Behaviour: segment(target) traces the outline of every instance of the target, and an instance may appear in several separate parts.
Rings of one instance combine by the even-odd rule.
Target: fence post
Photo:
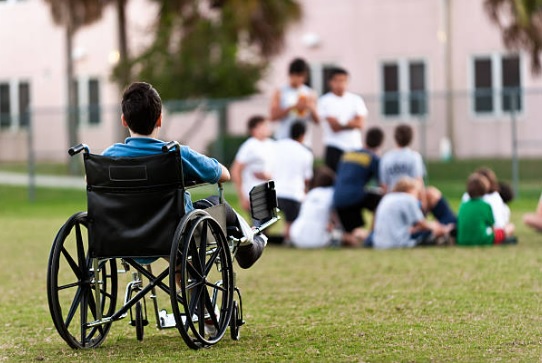
[[[35,191],[36,187],[35,174],[35,161],[34,140],[34,136],[33,123],[30,110],[28,109],[23,111],[23,115],[19,115],[27,118],[27,152],[28,174],[28,197],[30,202],[35,202]]]
[[[519,165],[518,150],[517,127],[516,110],[518,105],[517,104],[517,97],[519,97],[518,90],[509,91],[505,90],[504,92],[510,92],[511,96],[511,124],[512,146],[512,183],[514,192],[516,196],[519,196]]]

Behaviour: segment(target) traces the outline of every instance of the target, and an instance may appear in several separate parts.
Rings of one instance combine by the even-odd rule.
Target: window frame
[[[427,60],[421,57],[414,57],[410,58],[402,57],[395,59],[383,59],[379,62],[380,90],[379,103],[380,101],[380,116],[386,120],[417,120],[426,119],[429,114],[429,75],[429,66]],[[385,90],[385,76],[384,67],[391,66],[397,66],[398,74],[398,90],[397,94],[399,98],[399,112],[396,114],[386,114],[384,109],[385,105],[384,101],[387,96]],[[411,91],[411,77],[410,66],[417,63],[423,64],[423,91],[425,102],[425,112],[421,113],[413,113],[411,105],[412,98],[415,93]]]
[[[524,85],[525,79],[524,60],[521,53],[507,52],[505,53],[498,52],[494,53],[489,53],[475,54],[470,57],[468,66],[469,88],[468,96],[469,100],[471,117],[477,120],[486,120],[504,119],[508,120],[513,112],[504,109],[504,90],[502,72],[502,63],[507,58],[518,57],[519,94],[520,96],[519,108],[513,113],[516,115],[521,115],[525,113],[526,104],[525,99]],[[475,107],[476,89],[475,85],[476,79],[475,60],[484,58],[489,59],[492,68],[491,72],[492,94],[492,99],[493,107],[492,111],[486,112],[478,112]]]
[[[32,87],[32,82],[27,78],[21,78],[19,79],[7,79],[9,80],[0,79],[0,84],[4,85],[8,85],[9,116],[10,118],[8,126],[0,127],[0,132],[16,132],[20,130],[26,130],[31,122]],[[21,112],[20,96],[21,85],[26,84],[28,88],[28,118],[25,124],[22,123],[23,116]]]
[[[103,93],[102,91],[103,83],[100,76],[79,76],[74,79],[77,105],[76,116],[78,128],[93,128],[100,127],[103,122],[102,97]],[[98,102],[97,106],[91,105],[90,94],[90,82],[97,81],[98,97]],[[97,114],[98,122],[91,122],[92,114]]]

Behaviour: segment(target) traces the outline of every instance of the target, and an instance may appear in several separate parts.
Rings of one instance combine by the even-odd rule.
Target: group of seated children
[[[331,232],[338,229],[342,231],[341,245],[353,247],[358,246],[372,247],[380,249],[450,244],[465,245],[484,245],[518,242],[513,236],[514,227],[510,222],[510,210],[507,204],[514,196],[507,184],[499,184],[494,172],[487,168],[481,168],[469,177],[457,218],[440,191],[433,187],[424,185],[425,167],[420,155],[409,147],[412,140],[412,127],[400,124],[395,130],[394,136],[397,146],[379,158],[379,150],[385,134],[378,128],[371,128],[366,132],[365,148],[345,153],[342,158],[333,183],[334,173],[324,166],[316,170],[313,186],[302,203],[301,210],[290,230],[291,245],[302,248],[321,247],[330,245],[336,236]],[[364,209],[374,213],[372,225],[367,228],[363,215]],[[432,221],[426,218],[431,213]],[[376,178],[377,184],[370,184]]]

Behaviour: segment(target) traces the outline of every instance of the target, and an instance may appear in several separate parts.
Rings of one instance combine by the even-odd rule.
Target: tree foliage
[[[542,50],[542,0],[485,0],[485,7],[490,17],[501,29],[503,40],[507,48],[516,49],[524,49],[528,51],[531,57],[531,64],[533,72],[539,74],[542,69],[542,64],[540,58],[540,54]]]
[[[154,26],[155,39],[153,43],[139,55],[131,59],[130,65],[139,79],[149,81],[159,88],[164,99],[182,99],[198,97],[221,98],[245,96],[257,92],[257,83],[261,78],[268,64],[270,58],[282,49],[288,26],[301,17],[301,8],[296,0],[159,0],[153,0],[159,4],[158,17]]]

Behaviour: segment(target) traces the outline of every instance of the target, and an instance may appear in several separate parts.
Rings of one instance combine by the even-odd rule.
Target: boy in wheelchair
[[[118,143],[111,146],[101,154],[110,157],[132,157],[145,156],[162,153],[162,147],[167,143],[157,138],[162,122],[162,103],[159,94],[150,84],[143,82],[133,82],[123,93],[121,106],[122,110],[121,120],[124,127],[128,127],[131,137],[126,138],[125,143]],[[235,256],[239,266],[246,269],[250,267],[260,258],[268,240],[265,235],[254,232],[244,219],[226,204],[226,224],[228,231],[236,238],[243,239]],[[198,153],[183,144],[181,148],[181,156],[185,180],[211,183],[213,184],[230,180],[230,174],[227,168],[214,159]],[[189,192],[185,192],[185,212],[211,207],[219,203],[218,197],[214,196],[192,203]]]

